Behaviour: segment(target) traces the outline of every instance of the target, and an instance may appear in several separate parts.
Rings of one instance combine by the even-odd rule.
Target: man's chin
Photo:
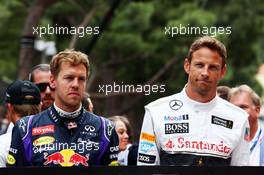
[[[210,89],[211,88],[205,87],[203,88],[199,88],[199,94],[203,95],[204,96],[205,96],[209,93]]]

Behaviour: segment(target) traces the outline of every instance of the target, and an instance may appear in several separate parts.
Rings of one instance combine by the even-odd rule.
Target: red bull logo
[[[44,165],[47,165],[51,163],[56,164],[64,163],[64,157],[60,152],[56,152],[50,155],[47,154],[49,153],[44,153],[44,159],[46,159],[46,162],[45,160]]]
[[[77,153],[74,153],[71,157],[69,161],[69,163],[71,163],[77,166],[80,164],[82,164],[84,166],[88,166],[87,160],[88,162],[89,158],[89,155],[85,155],[87,156],[85,157]]]
[[[88,166],[87,160],[88,162],[89,158],[89,154],[88,154],[85,156],[82,155],[74,152],[74,151],[70,149],[66,149],[59,152],[55,152],[55,153],[49,155],[46,153],[44,153],[44,159],[46,160],[44,163],[44,165],[47,165],[52,163],[55,164],[59,164],[64,167],[76,166],[80,165],[80,164],[84,166]]]

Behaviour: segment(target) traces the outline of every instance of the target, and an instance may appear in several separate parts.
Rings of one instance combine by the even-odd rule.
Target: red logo
[[[171,149],[175,146],[172,141],[173,140],[168,139],[170,140],[164,145],[168,148]]]
[[[84,166],[88,166],[87,160],[88,162],[89,158],[89,154],[88,153],[85,157],[77,153],[74,153],[70,158],[69,163],[71,163],[77,166],[80,164],[82,164]]]
[[[37,135],[41,135],[47,133],[54,133],[54,125],[48,125],[44,126],[35,128],[32,129],[32,134],[33,136]]]
[[[88,154],[85,156],[81,155],[70,149],[66,149],[58,152],[53,153],[49,155],[45,151],[44,155],[44,159],[47,160],[42,164],[46,165],[51,164],[59,164],[64,167],[77,166],[79,165],[88,166],[87,160],[88,162],[89,158],[89,154]]]
[[[50,164],[51,163],[55,164],[59,164],[64,162],[64,157],[60,152],[56,152],[52,154],[50,155],[49,155],[46,153],[44,153],[44,159],[46,159],[46,162],[45,160],[44,165]]]

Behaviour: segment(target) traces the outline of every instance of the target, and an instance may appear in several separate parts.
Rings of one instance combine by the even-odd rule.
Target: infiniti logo
[[[95,127],[88,125],[86,125],[85,128],[86,131],[89,132],[94,132],[95,131]]]
[[[171,100],[169,104],[171,109],[173,110],[177,110],[181,108],[183,104],[182,101],[178,100],[172,100],[172,102]]]

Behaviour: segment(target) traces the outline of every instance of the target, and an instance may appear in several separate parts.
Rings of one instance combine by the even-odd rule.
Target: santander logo
[[[37,135],[41,135],[47,133],[54,133],[54,125],[48,125],[44,126],[38,127],[32,129],[32,134],[33,136]]]

